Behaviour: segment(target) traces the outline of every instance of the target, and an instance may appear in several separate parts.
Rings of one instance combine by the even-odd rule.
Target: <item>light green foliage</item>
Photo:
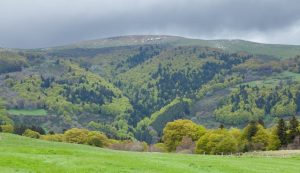
[[[268,143],[267,150],[278,150],[280,148],[281,144],[281,143],[278,136],[277,135],[277,127],[273,127],[269,130],[271,130],[270,132],[269,139]]]
[[[21,135],[32,138],[36,138],[36,139],[40,138],[40,134],[38,132],[28,129],[26,129],[24,133]]]
[[[7,111],[5,107],[5,103],[1,98],[0,96],[0,125],[3,124],[13,124],[13,121],[6,115],[8,115]]]
[[[271,110],[271,114],[278,117],[287,116],[292,116],[296,114],[296,111],[297,107],[295,103],[293,102],[295,101],[289,101],[285,100],[287,101],[282,101],[277,103]]]
[[[36,75],[32,75],[23,79],[19,82],[15,84],[12,88],[15,91],[20,95],[18,96],[25,99],[31,104],[36,106],[34,107],[43,107],[45,94],[42,92],[42,88],[40,87],[42,83],[40,76]]]
[[[48,134],[46,135],[41,135],[40,139],[48,141],[63,142],[65,139],[64,134]]]
[[[102,112],[108,115],[115,116],[119,115],[125,112],[132,112],[133,110],[132,106],[129,101],[128,98],[124,97],[120,97],[122,98],[113,98],[112,102],[104,105],[102,106],[101,107]]]
[[[102,133],[97,131],[89,131],[86,129],[73,128],[68,130],[64,133],[64,135],[63,139],[67,142],[71,143],[86,144],[99,147],[103,147],[108,145],[109,143],[109,141],[105,134]],[[49,136],[45,138],[43,138],[47,140],[47,138],[52,141],[53,137]],[[59,140],[60,140],[60,138],[56,139]],[[56,140],[55,137],[54,140]],[[59,137],[58,135],[57,137]]]
[[[175,121],[167,123],[167,124],[163,131],[163,139],[164,143],[168,150],[169,151],[174,151],[178,145],[179,145],[182,140],[183,137],[189,137],[194,141],[198,140],[204,134],[206,130],[203,126],[200,126],[196,124],[189,120],[175,120]]]
[[[295,83],[294,85],[290,85],[284,86],[283,81],[271,87],[259,86],[241,85],[237,88],[234,88],[231,93],[220,106],[220,107],[213,112],[217,120],[222,122],[226,124],[231,124],[236,125],[247,122],[252,121],[259,121],[257,120],[262,119],[267,115],[271,115],[271,118],[276,117],[291,116],[295,115],[297,110],[297,106],[300,102],[296,102],[298,97],[297,95],[299,87],[299,83]]]
[[[2,132],[9,133],[13,133],[14,132],[14,128],[13,125],[9,124],[5,125],[1,125]]]
[[[66,142],[73,143],[83,144],[87,142],[88,136],[89,131],[85,129],[73,128],[68,130],[64,133],[64,134]]]
[[[267,150],[267,149],[271,150],[275,148],[279,147],[280,143],[278,145],[278,137],[274,130],[272,128],[272,132],[271,132],[263,127],[263,126],[256,122],[250,122],[243,130],[241,138],[245,143],[243,151],[260,150]]]
[[[158,152],[168,152],[168,151],[164,143],[155,143],[157,144],[152,145],[160,151]]]
[[[90,131],[88,134],[87,140],[87,144],[90,145],[99,147],[103,147],[108,145],[108,138],[103,134],[99,132],[95,131]]]
[[[211,81],[204,85],[202,85],[196,96],[198,100],[202,98],[209,93],[212,93],[213,91],[223,89],[229,87],[233,85],[235,85],[243,81],[242,77],[241,76],[233,75],[229,75],[224,77],[223,74],[217,74],[219,75],[215,75],[215,76]]]
[[[269,139],[270,137],[268,131],[261,126],[258,126],[258,129],[256,133],[252,138],[252,145],[254,150],[266,150],[269,143]]]
[[[209,131],[201,137],[200,138],[197,142],[196,147],[196,152],[200,154],[206,153],[207,154],[227,154],[234,153],[238,151],[238,140],[230,133],[225,129],[216,129],[218,130],[213,130]]]

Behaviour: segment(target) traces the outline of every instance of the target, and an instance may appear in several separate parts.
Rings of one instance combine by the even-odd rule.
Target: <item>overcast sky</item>
[[[155,34],[177,35],[195,38],[208,39],[242,39],[267,43],[296,44],[300,44],[300,0],[0,0],[0,47],[21,48],[31,48],[55,46],[85,40],[124,35]]]

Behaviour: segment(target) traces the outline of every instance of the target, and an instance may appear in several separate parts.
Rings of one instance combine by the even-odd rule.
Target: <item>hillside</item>
[[[105,132],[109,137],[120,139],[134,139],[144,140],[150,143],[160,140],[163,128],[167,122],[182,118],[190,119],[209,128],[215,128],[222,124],[226,127],[243,127],[251,120],[260,120],[265,122],[266,126],[272,126],[280,118],[286,119],[294,115],[299,115],[300,107],[300,46],[262,44],[238,40],[215,40],[209,41],[170,36],[150,36],[126,36],[81,42],[76,44],[52,48],[25,50],[11,50],[0,51],[0,106],[1,110],[0,123],[14,123],[18,125],[39,125],[47,131],[61,132],[72,127],[81,127]]]
[[[297,173],[299,165],[299,156],[290,156],[283,158],[279,157],[249,156],[244,156],[240,157],[234,156],[212,156],[177,154],[149,153],[144,153],[117,151],[82,145],[52,142],[43,141],[9,134],[0,133],[0,168],[2,173],[11,172],[87,172],[101,172],[105,173],[120,172],[174,173],[178,173],[182,172],[189,173],[204,173],[208,172],[217,173],[221,172],[224,173],[241,172],[254,173],[264,173],[266,172],[279,173],[283,172],[288,173]]]
[[[300,50],[300,46],[296,45],[291,45],[269,44],[258,43],[242,40],[211,40],[195,39],[176,36],[158,35],[134,35],[130,36],[124,36],[108,38],[85,41],[69,45],[50,48],[50,50],[63,49],[86,48],[97,48],[114,47],[152,44],[180,46],[197,46],[217,48],[227,51],[232,52],[236,52],[243,51],[254,54],[260,55],[264,55],[273,56],[279,58],[290,58],[294,57],[299,54]]]

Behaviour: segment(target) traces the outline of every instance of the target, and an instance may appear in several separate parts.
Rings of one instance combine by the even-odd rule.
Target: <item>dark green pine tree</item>
[[[222,129],[224,129],[224,125],[222,124],[220,124],[219,128]]]
[[[250,141],[251,141],[253,136],[255,136],[256,133],[258,129],[257,128],[257,122],[253,121],[252,120],[249,124],[249,129],[247,135],[247,140]]]
[[[277,128],[277,134],[281,143],[281,146],[286,146],[287,144],[287,132],[286,134],[287,127],[285,121],[281,118],[278,123]]]
[[[263,120],[261,118],[260,120],[259,118],[258,123],[264,127],[265,129],[265,124]]]
[[[299,129],[298,131],[299,122],[295,116],[294,116],[290,119],[289,124],[289,133],[288,142],[292,142],[297,135],[299,135]]]

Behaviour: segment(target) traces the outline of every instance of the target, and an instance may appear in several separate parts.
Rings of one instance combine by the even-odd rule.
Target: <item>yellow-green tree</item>
[[[36,138],[36,139],[40,138],[41,135],[37,132],[30,129],[26,129],[24,133],[21,135],[32,138]]]
[[[167,123],[167,124],[163,131],[163,140],[166,147],[168,151],[174,151],[178,145],[179,145],[182,140],[183,137],[189,137],[194,141],[198,140],[205,132],[207,130],[202,126],[200,126],[196,124],[190,120],[185,120],[179,119],[181,120],[176,120],[172,122]]]
[[[252,143],[252,148],[255,150],[266,150],[268,145],[269,139],[269,135],[267,130],[265,129],[260,125],[258,125],[258,129],[256,133],[252,138],[251,145]]]
[[[73,128],[68,130],[64,133],[66,142],[74,143],[83,144],[87,142],[88,136],[89,131],[86,129]]]
[[[218,129],[216,130],[212,130],[203,135],[197,142],[196,147],[196,152],[200,154],[206,153],[209,154],[222,154],[220,153],[226,154],[233,153],[238,151],[238,142],[231,133],[227,132],[229,131],[225,129]]]
[[[9,133],[13,133],[14,132],[14,128],[13,125],[9,124],[5,124],[7,125],[3,125],[1,126],[2,132]]]
[[[87,144],[99,147],[103,147],[108,145],[108,138],[106,137],[107,136],[99,132],[95,131],[91,131],[88,133],[87,140]]]
[[[267,150],[278,150],[280,148],[281,144],[281,143],[277,134],[277,127],[273,127],[270,132],[268,146],[267,145]]]

